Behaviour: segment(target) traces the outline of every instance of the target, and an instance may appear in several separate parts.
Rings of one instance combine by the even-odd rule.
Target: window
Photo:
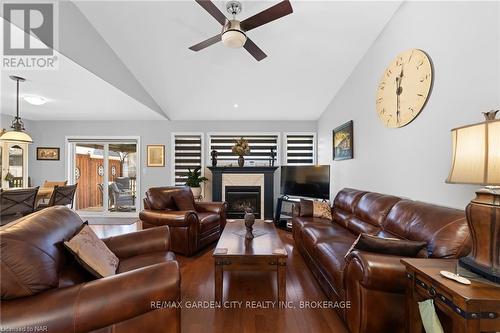
[[[182,186],[186,183],[188,169],[193,170],[198,167],[202,167],[202,172],[203,174],[202,155],[202,133],[172,133],[173,141],[174,162],[173,179],[174,186]]]
[[[251,151],[249,155],[245,156],[245,159],[251,161],[255,161],[257,165],[267,164],[271,155],[271,149],[273,149],[276,155],[275,159],[276,163],[280,160],[279,148],[278,144],[279,138],[279,133],[259,134],[209,134],[209,151],[216,150],[218,153],[217,161],[221,163],[217,165],[228,165],[230,164],[237,165],[238,156],[234,155],[231,149],[234,145],[235,141],[242,137],[248,140]]]
[[[68,152],[68,172],[69,184],[78,184],[74,206],[77,211],[85,216],[116,215],[135,216],[140,204],[140,188],[139,184],[140,170],[140,149],[140,142],[138,137],[73,137],[67,138]],[[59,181],[64,179],[55,179],[52,181]]]
[[[285,133],[285,165],[312,165],[316,164],[316,133],[294,133]]]

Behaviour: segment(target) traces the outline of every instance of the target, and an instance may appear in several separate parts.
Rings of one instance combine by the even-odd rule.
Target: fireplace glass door
[[[227,214],[228,218],[239,219],[244,218],[245,210],[247,208],[251,208],[256,218],[259,219],[261,218],[261,190],[259,186],[225,186],[225,200],[228,204],[228,212]]]

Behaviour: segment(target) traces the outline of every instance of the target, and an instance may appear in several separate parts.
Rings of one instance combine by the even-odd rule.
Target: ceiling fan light
[[[237,30],[228,30],[222,34],[222,42],[226,47],[235,48],[239,48],[243,46],[246,42],[247,38],[245,34],[241,31]]]

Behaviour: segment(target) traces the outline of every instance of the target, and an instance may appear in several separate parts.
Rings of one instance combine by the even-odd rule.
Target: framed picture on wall
[[[60,148],[56,147],[37,147],[36,153],[37,159],[37,160],[58,161],[60,160]]]
[[[147,145],[147,167],[164,167],[165,165],[165,146],[163,145]]]
[[[353,122],[352,120],[334,129],[332,133],[333,147],[333,160],[344,160],[353,158]]]

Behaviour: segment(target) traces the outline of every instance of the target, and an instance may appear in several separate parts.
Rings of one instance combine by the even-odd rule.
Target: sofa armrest
[[[146,222],[156,225],[167,225],[172,228],[173,227],[184,227],[199,223],[198,222],[198,217],[195,211],[181,211],[159,210],[142,210],[139,215],[140,220]]]
[[[169,251],[170,247],[170,234],[168,226],[160,226],[160,227],[148,229],[102,239],[111,251],[119,258],[127,258],[147,253],[159,251]]]
[[[352,280],[358,280],[362,286],[368,289],[398,293],[404,293],[406,285],[405,274],[405,267],[400,263],[401,257],[399,256],[381,254],[368,252],[357,251],[353,251],[346,257],[345,277],[345,281]]]
[[[228,206],[227,202],[195,202],[195,208],[197,212],[207,212],[217,214],[220,216],[220,233],[222,233],[222,231],[225,227],[226,223],[226,217]]]
[[[195,210],[198,212],[205,212],[219,214],[224,214],[227,210],[227,203],[225,202],[195,202]]]
[[[86,332],[98,329],[133,318],[139,315],[156,310],[152,302],[159,301],[180,301],[180,281],[179,268],[177,262],[162,263],[67,288],[55,289],[32,296],[2,302],[1,313],[2,321],[0,326],[3,330],[10,331],[29,328],[46,327],[46,331],[53,333],[64,332]]]

